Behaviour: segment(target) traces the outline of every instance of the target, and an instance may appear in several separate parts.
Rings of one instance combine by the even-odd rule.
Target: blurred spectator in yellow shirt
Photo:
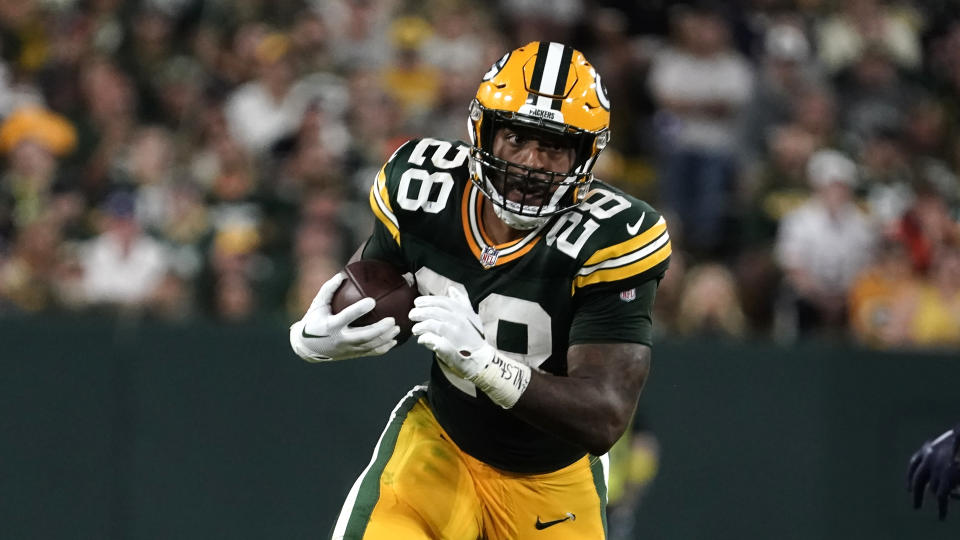
[[[930,269],[929,278],[915,286],[904,290],[897,300],[893,308],[892,319],[887,338],[891,344],[927,348],[960,346],[960,248],[956,245],[943,245],[935,255]]]
[[[858,342],[870,346],[879,347],[886,344],[886,336],[891,330],[893,308],[896,300],[903,290],[915,286],[915,280],[908,252],[902,242],[894,239],[885,239],[879,246],[877,259],[858,276],[851,287],[848,299],[849,319],[852,335]]]

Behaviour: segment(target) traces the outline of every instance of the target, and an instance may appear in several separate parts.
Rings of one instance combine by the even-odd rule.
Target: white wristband
[[[489,396],[491,400],[505,409],[512,408],[526,389],[531,379],[531,367],[498,354],[495,354],[492,360],[486,364],[476,376],[471,379],[474,384]]]

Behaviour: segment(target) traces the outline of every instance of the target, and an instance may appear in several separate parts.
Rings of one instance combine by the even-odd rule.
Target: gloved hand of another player
[[[384,354],[397,344],[396,337],[400,331],[393,318],[388,317],[368,326],[352,327],[347,326],[375,308],[374,298],[364,298],[345,308],[333,315],[330,304],[335,292],[346,277],[343,273],[338,273],[322,285],[303,318],[290,327],[290,343],[295,353],[306,361],[318,362]]]
[[[946,516],[949,497],[960,498],[956,491],[960,484],[960,424],[952,430],[946,432],[936,439],[926,442],[911,458],[908,469],[908,489],[914,493],[914,508],[920,508],[928,485],[931,493],[935,495],[938,501],[939,518],[943,520]]]
[[[471,381],[496,355],[496,349],[485,341],[479,316],[473,309],[464,294],[452,286],[448,291],[448,296],[420,296],[414,300],[415,307],[409,313],[410,320],[417,322],[412,328],[412,333],[418,337],[418,342],[434,352],[442,362],[460,377]]]
[[[511,408],[526,389],[531,377],[531,370],[528,366],[499,354],[495,348],[485,340],[479,315],[474,311],[467,296],[456,288],[449,287],[446,296],[421,296],[415,299],[415,307],[409,312],[409,319],[417,322],[412,328],[412,333],[418,336],[418,342],[434,352],[440,361],[457,375],[473,383],[503,408]]]

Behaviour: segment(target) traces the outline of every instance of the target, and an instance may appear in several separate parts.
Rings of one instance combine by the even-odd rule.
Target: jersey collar
[[[484,230],[481,215],[481,203],[483,195],[476,185],[471,182],[470,186],[464,190],[461,208],[461,215],[464,234],[468,246],[479,262],[486,268],[502,265],[518,258],[529,252],[540,239],[540,232],[545,224],[534,228],[524,237],[501,244],[494,244],[489,238]]]

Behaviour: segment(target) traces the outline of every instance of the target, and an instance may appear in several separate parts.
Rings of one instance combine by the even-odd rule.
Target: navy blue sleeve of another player
[[[959,498],[960,494],[956,491],[960,488],[960,423],[957,426],[932,440],[925,442],[911,458],[908,468],[908,489],[913,492],[914,508],[921,508],[925,492],[929,491],[937,499],[939,519],[945,520],[949,497]]]

